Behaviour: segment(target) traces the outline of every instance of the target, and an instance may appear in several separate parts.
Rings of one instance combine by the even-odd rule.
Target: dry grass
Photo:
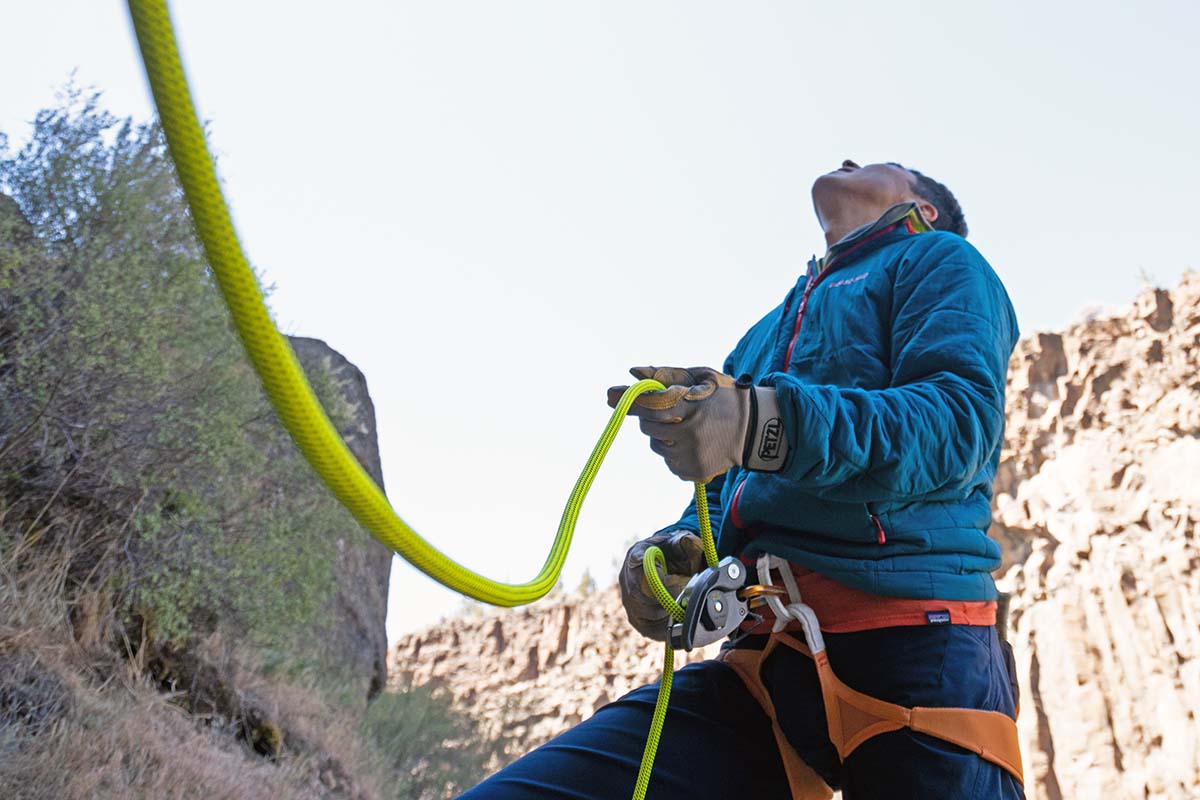
[[[251,755],[234,740],[202,727],[148,688],[111,683],[101,689],[79,683],[77,675],[68,675],[62,684],[72,708],[42,730],[18,732],[5,740],[6,753],[0,768],[0,796],[19,798],[186,798],[321,797],[324,793],[312,783],[310,771],[299,764],[277,765]]]
[[[332,607],[340,561],[336,536],[357,526],[319,484],[280,428],[245,360],[214,288],[160,132],[104,113],[97,93],[66,87],[57,107],[38,112],[27,144],[14,152],[0,146],[0,431],[0,800],[12,797],[325,797],[370,800],[384,796],[416,800],[397,743],[429,742],[428,752],[440,752],[443,740],[426,735],[441,714],[410,715],[419,731],[400,723],[394,693],[363,720],[372,656],[350,658],[327,633],[354,632],[361,616]],[[322,371],[309,377],[336,421],[343,418],[338,382]]]
[[[349,796],[322,783],[321,759],[303,754],[267,759],[256,754],[227,727],[201,721],[182,710],[172,695],[162,693],[140,669],[136,651],[121,657],[111,648],[114,626],[94,593],[71,600],[66,578],[68,554],[29,556],[27,552],[18,571],[11,558],[0,559],[0,797],[65,800],[76,798],[228,798]]]

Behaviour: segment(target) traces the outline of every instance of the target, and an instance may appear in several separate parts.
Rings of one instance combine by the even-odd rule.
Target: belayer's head
[[[827,244],[832,245],[857,228],[875,221],[888,209],[900,203],[915,202],[928,223],[937,230],[945,230],[966,237],[968,230],[962,210],[954,196],[944,185],[915,170],[906,168],[897,163],[881,163],[862,166],[847,158],[839,169],[819,177],[813,184],[812,194],[817,217],[826,235]]]

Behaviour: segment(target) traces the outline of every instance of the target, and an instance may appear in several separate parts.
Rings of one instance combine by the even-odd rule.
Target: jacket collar
[[[876,221],[855,229],[831,246],[823,258],[816,260],[817,273],[823,272],[836,262],[840,263],[853,252],[861,250],[864,245],[898,229],[910,234],[924,233],[933,230],[921,214],[916,203],[911,201],[893,206],[883,213]]]

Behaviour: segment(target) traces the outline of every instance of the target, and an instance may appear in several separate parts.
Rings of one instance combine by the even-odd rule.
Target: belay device
[[[678,601],[684,608],[684,619],[671,625],[670,644],[675,649],[687,651],[719,641],[731,635],[749,615],[748,603],[738,596],[745,579],[746,570],[739,560],[731,556],[723,559],[714,567],[708,568],[694,575],[679,596]]]

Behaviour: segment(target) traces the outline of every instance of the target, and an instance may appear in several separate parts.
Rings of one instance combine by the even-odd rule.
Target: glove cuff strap
[[[748,429],[742,463],[745,468],[756,471],[775,472],[782,470],[788,450],[788,442],[784,429],[775,388],[751,387],[750,392],[750,409]]]

